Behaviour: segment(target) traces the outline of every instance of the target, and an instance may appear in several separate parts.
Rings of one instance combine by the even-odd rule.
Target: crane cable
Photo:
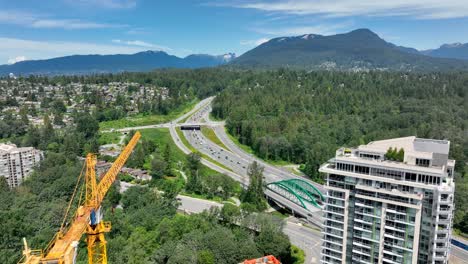
[[[83,162],[83,166],[79,176],[76,183],[73,193],[66,210],[65,213],[62,223],[60,227],[60,232],[62,232],[67,218],[73,201],[80,182],[83,175],[84,169],[85,171],[86,162]],[[81,199],[81,194],[80,196],[80,201]]]

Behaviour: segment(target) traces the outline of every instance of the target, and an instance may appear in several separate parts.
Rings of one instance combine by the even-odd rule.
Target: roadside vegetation
[[[193,153],[199,153],[200,156],[204,159],[220,167],[229,171],[233,171],[230,168],[221,163],[216,160],[213,159],[207,155],[198,152],[198,150],[193,147],[188,141],[183,133],[179,127],[177,127],[176,130],[182,143]]]
[[[201,131],[205,137],[206,137],[211,141],[221,147],[227,150],[229,150],[229,148],[225,146],[217,136],[212,128],[204,126],[202,126],[201,129]]]
[[[318,170],[319,166],[333,156],[337,148],[344,146],[357,146],[375,140],[415,135],[424,138],[447,139],[451,140],[450,157],[456,160],[456,179],[454,227],[468,235],[468,210],[466,205],[468,198],[468,164],[468,139],[467,135],[468,123],[468,73],[419,73],[407,74],[387,72],[351,73],[329,72],[308,72],[280,69],[282,70],[247,73],[217,96],[213,103],[213,114],[215,118],[225,119],[228,132],[242,144],[251,148],[242,148],[265,160],[284,161],[303,165],[300,170],[313,180],[319,182],[323,179]]]
[[[100,126],[101,130],[117,129],[122,128],[129,127],[144,126],[165,123],[170,121],[190,111],[200,100],[193,100],[182,105],[177,107],[168,113],[166,114],[140,114],[119,119],[115,120],[107,121],[100,122]]]
[[[100,133],[99,136],[99,140],[98,138],[99,145],[114,144],[118,144],[120,140],[121,136],[123,136],[123,133],[119,132],[110,132],[108,133]]]

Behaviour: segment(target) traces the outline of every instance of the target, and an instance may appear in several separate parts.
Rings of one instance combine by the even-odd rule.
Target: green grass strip
[[[211,141],[217,145],[227,150],[229,150],[221,141],[217,136],[212,128],[204,126],[202,126],[201,129],[202,134],[206,137]]]
[[[232,169],[224,165],[208,156],[202,153],[197,150],[190,144],[181,130],[180,127],[177,127],[176,130],[180,138],[182,143],[192,152],[198,152],[202,158],[220,167],[232,172]]]

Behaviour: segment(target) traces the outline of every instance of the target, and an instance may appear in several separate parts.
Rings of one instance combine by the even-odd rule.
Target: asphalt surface
[[[207,105],[201,108],[188,119],[187,119],[186,123],[205,125],[214,129],[216,135],[227,148],[227,149],[222,148],[209,140],[198,130],[190,131],[184,131],[184,134],[191,145],[204,154],[230,168],[234,172],[241,175],[246,175],[248,165],[255,161],[263,167],[264,167],[264,175],[267,183],[290,179],[301,179],[310,183],[323,193],[325,193],[323,186],[314,182],[289,172],[287,169],[279,168],[273,165],[267,163],[251,154],[244,151],[235,144],[228,136],[225,130],[222,122],[214,122],[210,121],[209,116],[211,109],[211,105]]]
[[[467,264],[468,262],[468,251],[462,249],[453,245],[451,245],[449,263],[454,264]]]
[[[267,163],[244,151],[231,141],[224,128],[224,122],[216,122],[210,121],[209,116],[211,109],[210,104],[214,97],[210,97],[199,102],[192,110],[173,121],[169,123],[147,126],[135,127],[112,130],[122,132],[133,130],[153,128],[169,128],[173,139],[175,143],[185,154],[192,153],[181,141],[176,131],[176,127],[186,124],[191,124],[205,125],[213,128],[217,136],[228,149],[222,148],[209,140],[199,131],[183,131],[184,135],[192,146],[205,155],[231,169],[227,170],[207,160],[202,159],[202,163],[212,169],[223,173],[239,181],[243,184],[248,184],[247,171],[248,165],[255,161],[264,167],[265,182],[273,182],[288,179],[300,178],[307,181],[312,184],[324,194],[325,190],[321,185],[296,175],[283,168],[279,168]],[[292,243],[305,251],[306,257],[306,264],[320,262],[321,240],[321,232],[302,225],[298,219],[290,218],[285,224],[283,231],[290,239]],[[181,204],[179,209],[189,213],[197,213],[208,209],[213,206],[222,206],[222,204],[210,201],[184,196],[177,196]],[[468,264],[468,252],[451,244],[450,263],[461,264]]]

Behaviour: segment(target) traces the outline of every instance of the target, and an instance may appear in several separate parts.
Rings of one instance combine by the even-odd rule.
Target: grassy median
[[[204,126],[202,126],[201,129],[202,134],[206,137],[211,141],[221,147],[227,150],[231,150],[225,146],[217,136],[212,128]]]
[[[229,171],[232,171],[232,169],[215,160],[208,156],[200,152],[193,147],[188,141],[179,126],[178,128],[177,126],[176,131],[180,138],[182,143],[192,152],[198,152],[202,158],[216,165]]]

